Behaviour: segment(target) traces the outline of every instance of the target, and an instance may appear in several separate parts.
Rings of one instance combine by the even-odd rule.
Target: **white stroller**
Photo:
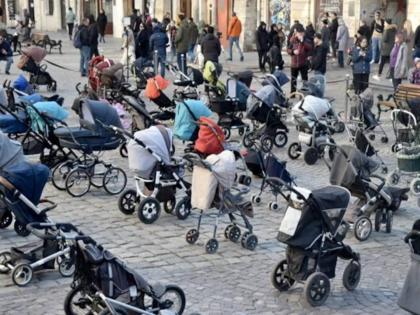
[[[218,249],[218,243],[216,236],[219,218],[223,215],[228,215],[231,222],[226,228],[224,233],[226,238],[235,243],[240,241],[243,247],[250,250],[254,250],[258,243],[258,239],[253,233],[253,228],[246,216],[253,217],[253,213],[252,204],[248,201],[243,200],[242,196],[249,191],[249,187],[244,185],[244,189],[236,185],[235,186],[236,170],[235,154],[231,151],[226,150],[217,155],[210,155],[205,159],[201,159],[197,154],[187,154],[184,158],[194,164],[191,193],[191,205],[193,209],[199,209],[200,211],[197,228],[189,230],[186,235],[186,241],[190,244],[196,243],[200,234],[200,229],[203,213],[211,208],[218,209],[212,237],[205,245],[207,253],[215,253]],[[243,221],[242,227],[246,229],[246,232],[241,233],[240,225],[235,216],[236,215],[240,216]]]
[[[289,147],[288,154],[291,159],[298,159],[303,152],[305,161],[309,166],[315,164],[318,159],[327,153],[331,161],[334,157],[335,143],[331,136],[335,129],[328,124],[328,118],[327,114],[331,111],[331,105],[327,100],[308,95],[301,101],[296,104],[292,109],[292,115],[297,125],[297,129],[299,133],[297,142],[292,143]],[[304,152],[303,150],[303,144],[308,147]]]
[[[129,168],[135,171],[136,190],[130,189],[123,192],[119,199],[119,210],[125,214],[132,214],[137,206],[138,216],[140,221],[146,224],[150,224],[156,221],[159,217],[161,208],[160,203],[164,203],[164,209],[167,213],[174,214],[180,219],[183,220],[189,216],[191,208],[189,194],[190,184],[183,179],[184,171],[184,164],[181,159],[178,159],[172,156],[173,149],[172,134],[171,130],[163,126],[155,126],[136,132],[134,136],[123,130],[118,128],[112,127],[115,132],[130,138],[127,148],[128,152]],[[181,188],[186,194],[177,204],[175,195],[177,188]]]

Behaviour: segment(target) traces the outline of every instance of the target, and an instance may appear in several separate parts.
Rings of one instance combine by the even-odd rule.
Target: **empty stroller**
[[[125,188],[127,180],[125,172],[121,169],[103,161],[93,152],[107,151],[117,149],[125,139],[106,128],[106,126],[112,125],[121,128],[121,123],[118,114],[114,108],[106,102],[85,99],[81,102],[79,115],[80,127],[64,127],[56,129],[54,133],[62,146],[71,149],[77,150],[82,152],[81,156],[77,158],[69,160],[57,165],[53,170],[52,175],[52,180],[55,187],[61,190],[66,190],[72,197],[79,197],[85,195],[90,189],[92,185],[99,188],[103,187],[108,194],[118,194]]]
[[[206,159],[202,159],[196,154],[189,153],[183,158],[194,164],[191,193],[191,205],[193,209],[199,209],[200,211],[197,228],[189,230],[186,235],[186,241],[190,244],[195,244],[199,238],[200,232],[201,222],[204,212],[208,212],[209,208],[217,208],[216,223],[214,226],[212,238],[208,240],[205,246],[207,253],[215,253],[218,249],[219,245],[216,236],[219,218],[223,215],[228,215],[231,222],[225,229],[225,237],[235,243],[240,241],[243,247],[250,250],[254,250],[258,243],[258,239],[253,233],[253,228],[246,216],[253,217],[252,203],[243,200],[242,196],[249,191],[249,187],[246,186],[242,189],[235,185],[236,169],[235,154],[231,151],[226,150],[217,155],[210,155]],[[242,234],[237,220],[235,215],[240,216],[243,221],[244,227],[247,231]]]
[[[343,219],[350,197],[348,190],[344,188],[335,186],[329,186],[311,191],[297,187],[293,188],[280,180],[275,178],[266,179],[270,184],[285,187],[291,192],[286,212],[280,226],[277,239],[287,245],[286,254],[286,259],[280,261],[274,269],[271,278],[273,286],[280,291],[287,291],[297,282],[304,282],[304,289],[303,294],[307,302],[312,306],[321,306],[327,299],[331,289],[330,280],[335,277],[337,257],[350,261],[343,273],[343,285],[347,290],[352,291],[357,288],[361,275],[361,268],[359,255],[348,246],[343,243],[348,228],[348,224]]]
[[[27,227],[35,236],[39,237],[42,241],[34,242],[18,247],[12,247],[10,251],[0,252],[0,273],[7,273],[12,272],[11,276],[14,283],[19,286],[25,286],[32,280],[34,272],[50,270],[54,270],[57,264],[59,273],[64,277],[70,277],[74,274],[75,268],[74,260],[72,256],[72,246],[74,245],[65,239],[65,234],[62,230],[54,228],[53,223],[29,223]],[[38,229],[33,229],[32,226],[38,226],[46,231],[41,234]]]
[[[183,179],[184,173],[184,164],[181,159],[178,159],[172,156],[173,150],[172,134],[171,130],[161,125],[157,125],[141,131],[137,131],[134,136],[118,128],[112,127],[119,134],[124,135],[130,138],[127,148],[128,148],[129,168],[135,171],[136,190],[130,189],[123,192],[119,199],[118,205],[121,212],[125,214],[132,214],[136,209],[140,221],[146,224],[152,224],[159,218],[161,209],[160,203],[164,203],[164,208],[165,212],[176,215],[179,219],[184,220],[188,217],[191,211],[190,193],[189,192],[190,184]],[[186,195],[177,204],[176,197],[177,188],[181,188]]]
[[[420,294],[419,278],[420,274],[420,220],[417,220],[413,225],[412,229],[406,236],[404,240],[407,244],[408,242],[411,252],[411,265],[405,280],[404,285],[399,297],[398,301],[398,305],[403,309],[413,314],[420,315],[420,302],[419,298]]]
[[[392,152],[396,152],[405,147],[419,145],[420,143],[420,133],[418,121],[420,117],[419,105],[417,102],[407,101],[410,108],[409,110],[398,109],[391,111],[392,125],[395,136],[395,142],[392,146]]]
[[[35,90],[39,85],[46,85],[48,90],[54,92],[57,90],[57,83],[46,70],[47,66],[45,64],[40,66],[40,64],[47,54],[47,51],[43,48],[35,46],[29,46],[31,47],[22,50],[22,55],[17,66],[23,71],[30,73],[30,77],[29,82]]]
[[[337,147],[336,155],[331,166],[330,180],[331,184],[339,185],[349,189],[353,196],[358,198],[355,209],[348,209],[353,212],[349,214],[349,220],[354,221],[354,233],[356,238],[360,241],[364,241],[368,239],[372,231],[372,223],[370,219],[371,214],[375,213],[375,231],[379,231],[382,224],[385,224],[387,233],[391,233],[394,212],[398,210],[402,201],[408,199],[407,193],[410,189],[385,186],[385,180],[373,173],[377,170],[380,164],[357,149],[351,146]],[[379,182],[375,184],[375,179]]]
[[[297,125],[298,135],[299,142],[295,142],[290,145],[288,150],[288,154],[291,159],[297,159],[304,152],[304,160],[309,165],[315,164],[318,159],[326,154],[332,160],[334,157],[335,143],[330,134],[335,131],[333,129],[327,122],[327,114],[331,109],[330,103],[326,100],[309,95],[294,106],[292,110],[293,117]],[[307,145],[307,149],[303,151],[303,145]]]

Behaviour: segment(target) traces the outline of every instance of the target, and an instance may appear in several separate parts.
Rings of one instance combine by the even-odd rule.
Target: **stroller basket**
[[[397,154],[398,167],[401,171],[410,172],[420,172],[420,147],[415,147],[411,148],[405,148]]]

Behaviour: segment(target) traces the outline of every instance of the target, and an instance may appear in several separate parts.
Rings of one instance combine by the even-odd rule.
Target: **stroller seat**
[[[17,247],[11,247],[10,251],[11,253],[12,259],[27,259],[31,261],[33,260],[34,256],[34,252],[38,250],[43,248],[43,241],[36,241],[38,242],[34,242]]]
[[[78,127],[63,128],[57,128],[54,132],[55,136],[58,138],[61,145],[70,149],[83,150],[87,147],[92,151],[111,150],[117,149],[121,142],[120,138],[116,136],[107,136],[99,135],[93,131],[85,129]]]
[[[389,186],[385,186],[383,189],[385,193],[386,192],[389,195],[394,199],[394,198],[398,198],[402,195],[408,193],[410,190],[410,188],[402,188]]]

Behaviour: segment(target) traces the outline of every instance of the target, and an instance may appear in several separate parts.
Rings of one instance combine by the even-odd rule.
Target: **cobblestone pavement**
[[[50,215],[57,222],[72,222],[107,248],[152,281],[169,282],[180,285],[186,291],[187,301],[186,313],[217,314],[403,314],[396,304],[409,264],[409,250],[402,239],[418,215],[418,208],[413,197],[402,205],[401,210],[395,214],[393,233],[389,235],[382,232],[374,233],[367,242],[359,243],[350,232],[346,242],[360,252],[363,271],[361,283],[355,292],[347,292],[342,284],[342,273],[346,263],[339,260],[337,268],[337,276],[332,282],[332,292],[325,305],[319,308],[309,308],[301,298],[302,284],[288,292],[280,293],[271,286],[270,274],[275,264],[285,257],[285,246],[276,240],[277,229],[284,214],[284,203],[279,211],[269,211],[267,205],[273,198],[265,193],[262,205],[255,207],[255,217],[251,220],[260,244],[253,253],[224,239],[223,231],[226,220],[220,225],[219,233],[220,247],[215,255],[206,254],[203,246],[210,235],[210,221],[204,221],[204,233],[197,245],[188,245],[185,240],[185,232],[196,225],[196,215],[183,222],[163,212],[159,220],[151,226],[140,223],[136,215],[126,216],[117,210],[117,197],[107,195],[103,190],[95,190],[80,199],[72,198],[64,192],[59,192],[49,183],[44,192],[44,196],[58,203],[58,207]],[[37,274],[34,281],[23,289],[13,285],[10,276],[0,275],[0,309],[2,314],[63,314],[63,302],[71,281],[60,277],[57,272]],[[313,166],[306,166],[301,158],[287,163],[289,171],[296,176],[298,184],[310,188],[321,187],[328,184],[328,169],[320,162]],[[66,97],[65,106],[69,108],[75,95],[74,85],[81,80],[79,74],[49,66],[49,70],[58,83],[58,92]],[[72,69],[78,70],[79,53],[66,42],[63,55],[54,54],[48,55],[47,59]],[[13,246],[25,244],[34,237],[19,238],[11,228],[0,231],[0,250],[6,250]],[[339,83],[327,85],[327,95],[337,98],[335,104],[338,111],[344,108],[345,84]],[[126,169],[130,178],[127,186],[135,187],[126,161],[115,152],[106,152],[102,158]],[[395,166],[395,159],[390,150],[390,144],[384,145],[376,141],[380,153],[391,171]],[[225,65],[225,69],[255,68],[256,57],[247,53],[245,63],[238,62]],[[119,57],[119,42],[111,38],[101,49],[108,56]],[[332,63],[327,76],[328,80],[343,79],[347,71],[339,70]],[[389,115],[385,115],[385,127],[392,141],[393,137],[390,127]],[[286,148],[274,151],[281,158],[287,159]],[[336,135],[336,142],[347,143],[346,135]],[[296,140],[296,134],[292,128],[288,143]],[[17,75],[17,68],[12,68],[11,79]],[[253,182],[253,191],[257,190],[259,179]],[[53,38],[65,37],[65,34],[52,34]],[[178,152],[182,152],[181,143],[177,143]],[[5,79],[4,75],[0,75],[0,80]]]

